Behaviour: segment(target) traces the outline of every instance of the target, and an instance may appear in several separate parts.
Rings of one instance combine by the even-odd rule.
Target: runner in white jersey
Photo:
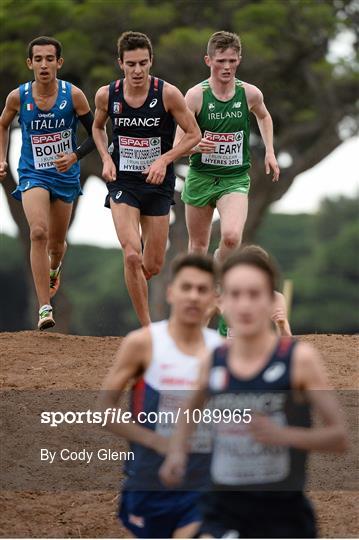
[[[131,405],[132,416],[136,419],[142,418],[141,423],[113,424],[107,426],[114,432],[129,440],[136,459],[127,468],[127,477],[122,495],[119,517],[124,525],[138,538],[192,538],[202,519],[196,504],[200,494],[208,482],[210,440],[205,430],[197,433],[191,446],[190,471],[180,490],[167,490],[159,481],[158,472],[167,448],[168,437],[173,430],[175,421],[150,422],[149,413],[154,414],[169,412],[176,414],[188,397],[188,393],[196,388],[200,367],[199,356],[213,349],[221,343],[221,339],[215,331],[203,327],[206,312],[214,298],[215,273],[212,258],[193,254],[179,257],[173,264],[172,279],[168,289],[168,301],[171,306],[170,320],[158,322],[129,334],[122,343],[114,366],[103,385],[102,405],[104,409],[116,407],[130,381],[136,381],[132,388]]]

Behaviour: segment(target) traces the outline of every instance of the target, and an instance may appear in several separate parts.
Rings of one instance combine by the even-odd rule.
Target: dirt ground
[[[122,339],[113,337],[101,338],[97,337],[67,336],[54,333],[20,332],[18,333],[0,333],[1,369],[0,380],[2,389],[93,389],[98,387],[111,364]],[[118,494],[114,492],[76,492],[46,493],[38,491],[16,492],[4,491],[1,495],[0,537],[69,537],[126,538],[126,533],[118,524],[116,514]],[[333,491],[329,492],[311,492],[310,496],[317,508],[321,537],[359,537],[359,529],[357,508],[359,502],[358,491]],[[322,353],[328,369],[331,381],[336,389],[358,389],[358,337],[337,335],[312,335],[299,338],[313,343]],[[343,471],[340,467],[334,472],[340,480]]]

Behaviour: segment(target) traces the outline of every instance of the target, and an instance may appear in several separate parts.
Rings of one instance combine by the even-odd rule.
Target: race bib
[[[125,172],[141,172],[151,165],[155,160],[161,156],[161,137],[142,138],[122,136],[119,136],[119,170]]]
[[[54,167],[54,161],[57,157],[59,153],[63,153],[67,154],[73,152],[72,143],[72,130],[68,129],[60,132],[48,134],[35,135],[31,135],[31,142],[35,169],[46,169]]]
[[[164,437],[170,437],[183,416],[187,419],[185,412],[185,406],[188,401],[188,391],[181,395],[180,391],[172,392],[161,392],[158,410],[158,421],[155,429],[157,433]],[[196,428],[190,439],[190,452],[205,454],[211,453],[211,426],[202,422],[197,424]]]
[[[247,424],[221,424],[217,437],[212,459],[211,474],[214,482],[221,484],[228,485],[262,484],[283,481],[290,473],[290,458],[289,449],[285,447],[264,445],[256,442],[250,434]],[[271,416],[271,419],[281,425],[286,424],[285,415],[279,412]]]
[[[201,155],[201,159],[202,163],[211,165],[228,167],[229,166],[241,166],[243,163],[243,131],[240,131],[232,133],[215,133],[205,130],[204,135],[205,138],[217,144],[214,152],[209,154],[203,153]]]

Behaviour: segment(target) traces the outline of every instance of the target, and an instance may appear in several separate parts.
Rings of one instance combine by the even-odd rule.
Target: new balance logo
[[[237,102],[233,103],[233,104],[232,108],[236,108],[237,109],[241,107],[241,102]]]

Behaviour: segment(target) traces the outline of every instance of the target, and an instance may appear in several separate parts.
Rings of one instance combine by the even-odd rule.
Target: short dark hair
[[[119,38],[117,43],[118,53],[120,60],[123,61],[124,52],[139,49],[148,49],[150,58],[152,60],[153,55],[153,51],[152,44],[150,40],[146,34],[138,32],[128,31],[121,34]]]
[[[55,47],[56,51],[56,56],[57,60],[61,57],[62,51],[62,46],[61,42],[60,42],[54,38],[46,36],[41,36],[34,39],[29,43],[28,48],[28,58],[32,59],[33,55],[33,47],[37,45],[41,46],[44,45],[52,45]]]
[[[271,293],[273,294],[277,287],[278,273],[276,266],[273,260],[270,256],[264,257],[263,254],[258,251],[245,248],[237,251],[230,255],[223,264],[220,271],[221,282],[223,283],[224,275],[233,268],[242,265],[248,265],[258,269],[265,273],[267,276]]]
[[[181,254],[175,257],[172,262],[171,269],[171,283],[180,271],[184,268],[195,268],[208,273],[212,276],[215,282],[217,275],[217,269],[214,262],[212,255],[204,255],[191,253],[189,254]]]
[[[207,49],[207,55],[213,57],[217,49],[222,52],[229,48],[233,48],[240,56],[241,52],[241,43],[240,38],[237,34],[226,31],[218,31],[213,34],[210,38],[208,42]]]

